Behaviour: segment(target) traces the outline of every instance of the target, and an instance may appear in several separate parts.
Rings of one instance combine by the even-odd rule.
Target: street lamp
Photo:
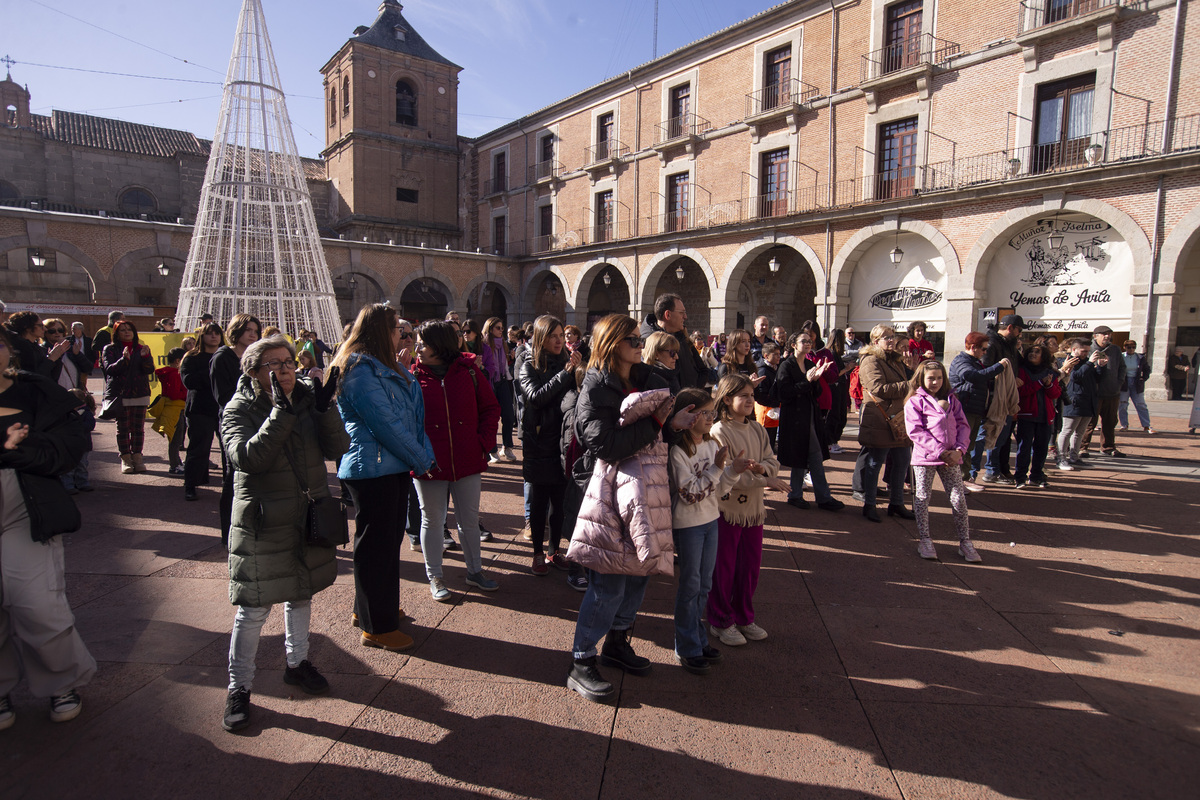
[[[358,283],[354,275],[352,273],[349,278],[348,284],[350,289],[353,294],[356,290]]]
[[[676,276],[678,281],[681,282],[685,279],[685,271],[681,263],[675,271]]]
[[[34,250],[30,256],[30,260],[33,266],[40,269],[46,265],[46,258],[42,255],[40,250]]]
[[[1051,249],[1055,250],[1061,247],[1065,238],[1057,228],[1057,222],[1058,216],[1056,212],[1052,226],[1052,230],[1048,238],[1048,242]]]
[[[603,281],[606,286],[610,286],[612,282],[612,278],[610,273],[607,270],[603,275]]]
[[[169,267],[164,263],[160,263],[157,268],[157,270],[162,277],[168,277],[170,273]]]
[[[902,261],[905,252],[900,248],[898,242],[899,232],[897,229],[895,245],[889,254],[892,265],[899,265]]]
[[[769,269],[771,273],[778,273],[780,269],[780,262],[776,256],[772,256],[768,264]]]

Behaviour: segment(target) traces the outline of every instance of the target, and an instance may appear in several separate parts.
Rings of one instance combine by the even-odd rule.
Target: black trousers
[[[1085,449],[1090,446],[1092,437],[1097,427],[1101,429],[1102,441],[1102,450],[1116,450],[1115,437],[1116,428],[1118,421],[1119,396],[1115,396],[1098,398],[1098,414],[1093,417],[1081,442],[1081,449]]]
[[[222,545],[228,550],[229,533],[231,525],[233,500],[234,496],[234,469],[227,457],[224,445],[218,429],[217,434],[221,452],[222,480],[222,489],[219,502],[219,513]]]
[[[212,443],[217,427],[217,419],[208,415],[196,414],[188,414],[186,418],[189,437],[184,464],[184,478],[185,488],[191,488],[209,483],[209,463]]]
[[[400,580],[399,559],[412,482],[409,474],[393,474],[374,478],[345,480],[355,504],[355,532],[353,544],[353,571],[355,582],[355,599],[354,610],[364,631],[375,634],[391,633],[399,628],[399,590]]]
[[[543,536],[546,529],[547,513],[549,511],[549,535],[551,552],[559,550],[563,531],[565,484],[550,485],[529,483],[530,530],[534,533],[533,542],[535,554],[544,552]]]

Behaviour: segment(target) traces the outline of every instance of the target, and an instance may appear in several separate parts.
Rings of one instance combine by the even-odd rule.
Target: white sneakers
[[[768,638],[767,632],[755,622],[744,626],[734,625],[721,629],[716,628],[710,625],[709,630],[710,635],[719,639],[722,644],[729,646],[740,646],[746,644],[747,640],[760,641]]]

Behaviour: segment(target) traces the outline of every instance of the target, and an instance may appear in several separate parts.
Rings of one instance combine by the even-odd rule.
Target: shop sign
[[[906,287],[895,287],[875,293],[869,300],[869,305],[873,307],[895,311],[922,309],[936,305],[942,298],[942,292],[930,288]]]

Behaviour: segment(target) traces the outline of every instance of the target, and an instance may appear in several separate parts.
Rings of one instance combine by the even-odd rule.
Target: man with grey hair
[[[764,344],[769,343],[778,343],[770,337],[770,319],[765,316],[758,316],[755,320],[750,339],[751,349],[751,356],[756,362],[762,360],[762,349]]]
[[[82,354],[88,361],[94,364],[96,359],[93,349],[93,338],[86,335],[84,324],[80,321],[76,321],[71,324],[71,340],[73,344],[76,340],[82,342]],[[86,376],[83,376],[82,380],[86,381]]]

